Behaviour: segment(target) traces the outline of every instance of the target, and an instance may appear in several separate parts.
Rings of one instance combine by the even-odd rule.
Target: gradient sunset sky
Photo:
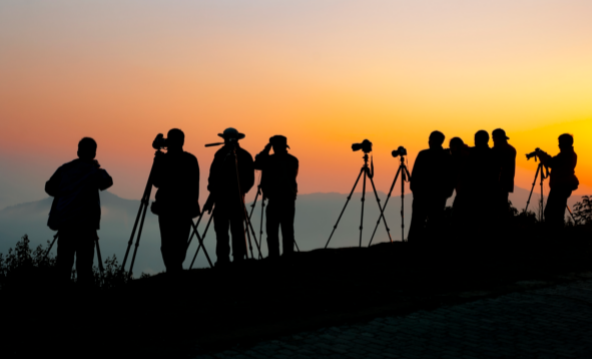
[[[98,159],[114,178],[112,192],[126,198],[140,198],[155,152],[150,148],[154,136],[176,126],[186,133],[186,150],[198,156],[204,189],[215,149],[203,145],[220,140],[216,135],[231,125],[247,135],[240,144],[255,156],[273,135],[283,134],[300,162],[299,192],[349,192],[362,163],[360,152],[352,153],[350,145],[367,138],[373,142],[377,189],[387,192],[398,163],[389,153],[400,145],[408,148],[410,168],[418,151],[427,147],[429,132],[438,129],[449,138],[459,136],[472,146],[475,131],[504,128],[519,153],[516,184],[529,190],[537,165],[523,156],[537,147],[556,155],[558,135],[572,132],[579,161],[576,173],[582,183],[576,195],[592,193],[592,1],[552,0],[443,1],[233,0],[154,1],[150,0],[43,1],[1,0],[0,11],[0,207],[44,198],[43,185],[59,165],[75,158],[78,139],[88,135],[98,140]]]

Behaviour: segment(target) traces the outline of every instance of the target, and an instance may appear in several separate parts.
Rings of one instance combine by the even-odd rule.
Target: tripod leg
[[[205,240],[205,238],[211,223],[213,219],[213,215],[211,215],[210,218],[207,223],[206,227],[202,236],[201,235],[202,240],[199,244],[199,245],[194,256],[190,265],[189,269],[192,269],[193,266],[196,258],[203,244],[203,240]],[[204,249],[205,251],[205,246]]]
[[[383,207],[381,213],[383,213],[386,208],[397,180],[399,175],[401,171],[401,166],[397,171],[393,181],[386,199]],[[368,246],[370,246],[371,245],[376,232],[380,222],[380,216],[377,221],[370,240]],[[389,237],[392,237],[391,236],[389,231]],[[392,242],[392,238],[391,238],[391,242]]]
[[[545,177],[542,162],[540,165],[539,163],[540,169],[540,194],[541,192],[540,201],[540,214],[541,222],[544,222],[544,196],[543,185]]]
[[[125,264],[126,264],[129,252],[132,245],[133,241],[139,221],[141,214],[143,211],[143,206],[147,206],[149,202],[150,195],[152,188],[152,174],[154,170],[154,163],[153,163],[148,179],[142,198],[140,206],[136,217],[131,235],[128,244],[121,268],[125,268]]]
[[[366,181],[368,172],[367,167],[363,168],[364,175],[363,180],[363,188],[361,202],[361,217],[359,231],[360,231],[359,238],[359,247],[361,247],[362,242],[363,228],[364,208],[365,201],[366,185]]]
[[[260,228],[260,235],[261,245],[263,242],[263,231],[264,217],[265,199],[266,198],[262,198],[261,203],[261,209]]]
[[[524,212],[526,213],[535,187],[536,185],[536,181],[540,171],[541,167],[539,167],[541,166],[537,167],[537,172],[536,170],[535,176],[531,189],[527,202]],[[542,176],[542,173],[541,174]]]
[[[148,206],[149,197],[151,192],[151,186],[148,192],[148,196],[145,199],[145,200],[139,227],[134,250],[128,274],[128,277],[131,278],[132,274],[133,267],[134,265],[137,252],[143,228],[144,221],[145,219]]]
[[[99,242],[99,238],[97,237],[95,240],[95,244],[97,253],[97,257],[99,269],[102,275],[104,274],[104,270],[102,258],[100,250]]]
[[[44,261],[47,260],[49,254],[53,246],[57,240],[59,236],[59,232],[54,235],[54,238],[49,247],[44,256]]]
[[[202,218],[204,214],[202,211],[196,223],[194,225],[192,220],[192,222],[193,230],[188,240],[187,247],[189,247],[191,243],[194,236],[195,235],[197,235],[199,239],[198,229],[197,231],[197,229]]]
[[[213,265],[210,258],[208,253],[203,243],[204,239],[199,235],[197,225],[199,224],[199,220],[198,219],[198,224],[195,224],[192,222],[193,229],[197,236],[199,244],[198,249],[202,247],[202,245],[204,249],[204,253],[208,262],[210,266],[210,268],[213,268]],[[201,216],[200,219],[201,221]]]
[[[370,182],[372,186],[375,197],[377,201],[378,209],[379,207],[380,215],[378,221],[379,223],[381,218],[382,219],[386,229],[389,238],[391,243],[393,242],[392,237],[390,233],[390,228],[389,228],[384,215],[384,211],[382,207],[381,206],[379,197],[376,190],[374,182],[372,177],[370,177]]]
[[[262,256],[260,244],[258,240],[257,239],[255,231],[250,220],[250,217],[246,217],[245,221],[247,226],[247,230],[250,230],[254,241],[255,241],[256,247],[258,250],[259,259],[262,259]],[[245,208],[245,214],[246,212],[246,206]]]
[[[411,177],[405,165],[403,163],[403,171],[401,183],[401,226],[402,242],[404,242],[405,241],[404,236],[404,204],[405,192],[404,185],[405,181],[409,181]]]
[[[330,236],[324,248],[328,248],[327,247],[337,227],[344,212],[359,181],[364,171],[364,168],[362,168],[347,199],[345,204],[339,216],[335,225],[334,226]]]
[[[261,192],[261,188],[259,184],[257,191],[256,196],[251,206],[251,210],[248,216],[249,220],[251,219],[254,212],[255,207],[259,196]]]

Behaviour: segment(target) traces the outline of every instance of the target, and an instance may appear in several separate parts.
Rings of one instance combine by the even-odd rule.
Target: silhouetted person
[[[262,170],[261,186],[264,198],[269,199],[266,215],[267,219],[266,227],[267,233],[267,241],[269,252],[269,257],[279,257],[280,253],[278,232],[281,225],[282,235],[283,254],[288,255],[294,252],[294,230],[295,202],[297,194],[297,184],[296,179],[298,172],[299,164],[298,159],[287,152],[288,145],[286,137],[279,135],[272,137],[262,152],[256,155],[255,168]],[[269,154],[273,146],[274,155]]]
[[[494,204],[495,218],[503,225],[509,216],[509,193],[512,193],[514,189],[514,182],[516,162],[516,151],[514,147],[508,143],[508,137],[503,129],[497,129],[492,132],[492,137],[494,144],[493,149],[494,157],[499,167],[499,171],[498,185],[494,195]]]
[[[254,165],[252,157],[248,152],[240,147],[238,141],[246,136],[233,128],[228,128],[219,136],[224,138],[224,146],[216,152],[210,170],[208,189],[211,195],[207,210],[211,210],[210,205],[215,204],[213,215],[217,241],[216,251],[217,257],[216,266],[222,266],[229,263],[230,248],[229,243],[229,225],[232,235],[233,262],[238,262],[243,260],[246,253],[246,242],[243,222],[245,218],[244,197],[254,184]]]
[[[167,273],[179,272],[183,269],[182,265],[186,255],[188,238],[190,233],[192,218],[199,215],[199,180],[200,176],[197,158],[183,149],[185,135],[180,129],[171,129],[167,135],[166,144],[167,152],[156,157],[152,177],[153,185],[158,188],[152,208],[153,213],[158,214],[161,239],[161,252]]]
[[[564,225],[564,217],[568,199],[571,195],[572,191],[578,188],[579,182],[575,174],[575,169],[577,162],[577,155],[574,150],[573,145],[573,136],[569,134],[563,134],[558,137],[559,143],[560,153],[553,157],[542,151],[538,151],[538,156],[543,164],[551,169],[549,185],[550,189],[544,213],[546,223],[554,227],[559,228]]]
[[[418,242],[426,239],[425,225],[432,229],[437,228],[441,223],[445,208],[447,198],[452,195],[453,187],[453,183],[451,169],[451,159],[450,152],[442,147],[445,137],[440,131],[435,131],[430,134],[429,141],[429,149],[420,151],[415,161],[411,176],[410,187],[413,194],[413,202],[412,206],[413,212],[408,237],[409,242]]]
[[[452,176],[455,192],[455,196],[453,204],[453,216],[456,224],[460,224],[467,219],[468,212],[470,209],[470,201],[468,197],[468,172],[467,163],[470,150],[460,137],[455,137],[450,140],[449,145],[452,162]]]
[[[92,270],[95,242],[98,238],[97,232],[99,228],[101,213],[99,191],[111,187],[113,183],[112,179],[105,170],[100,168],[99,162],[95,160],[97,145],[92,138],[85,137],[78,144],[78,159],[74,160],[59,167],[46,184],[45,189],[47,194],[54,197],[49,216],[48,225],[51,229],[58,231],[57,258],[57,267],[60,278],[65,281],[70,278],[75,256],[76,256],[76,269],[78,281],[82,284],[92,284],[94,279]]]
[[[495,159],[493,151],[489,146],[489,135],[485,130],[480,130],[475,135],[475,146],[470,148],[467,166],[468,180],[467,193],[469,200],[469,223],[466,224],[472,229],[472,235],[477,238],[491,235],[491,228],[495,195],[497,188],[500,171],[499,165]]]

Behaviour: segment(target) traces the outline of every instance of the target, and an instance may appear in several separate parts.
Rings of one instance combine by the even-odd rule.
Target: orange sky
[[[351,153],[350,144],[368,138],[373,142],[377,189],[387,191],[398,164],[389,153],[401,144],[408,148],[410,167],[418,151],[426,147],[428,134],[437,128],[449,138],[460,135],[470,145],[475,131],[504,127],[518,151],[517,185],[529,189],[537,165],[523,156],[537,147],[556,154],[558,134],[572,132],[579,161],[576,172],[582,184],[579,194],[592,193],[592,27],[589,20],[592,4],[584,1],[498,1],[494,2],[440,1],[308,1],[290,2],[225,0],[196,2],[124,1],[79,2],[62,0],[34,3],[7,0],[0,4],[0,166],[4,177],[0,197],[13,195],[10,204],[44,197],[43,184],[57,166],[73,158],[79,138],[92,135],[99,143],[98,160],[114,176],[113,192],[127,198],[139,198],[152,160],[151,142],[156,134],[177,126],[186,132],[186,149],[199,157],[203,188],[214,151],[202,145],[219,140],[216,134],[232,125],[248,135],[241,144],[255,156],[273,134],[287,135],[292,153],[301,160],[300,192],[348,192],[362,163],[360,153]]]

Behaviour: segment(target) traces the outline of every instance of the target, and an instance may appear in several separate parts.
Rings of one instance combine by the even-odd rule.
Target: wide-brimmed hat
[[[277,135],[270,138],[269,141],[273,146],[281,146],[285,147],[290,148],[287,143],[287,139],[285,136],[279,135]]]
[[[499,128],[492,131],[492,137],[495,138],[502,138],[509,139],[506,134],[504,130]]]
[[[245,135],[241,133],[240,133],[234,128],[226,128],[223,133],[219,134],[217,135],[225,139],[234,139],[239,140],[245,138]]]

